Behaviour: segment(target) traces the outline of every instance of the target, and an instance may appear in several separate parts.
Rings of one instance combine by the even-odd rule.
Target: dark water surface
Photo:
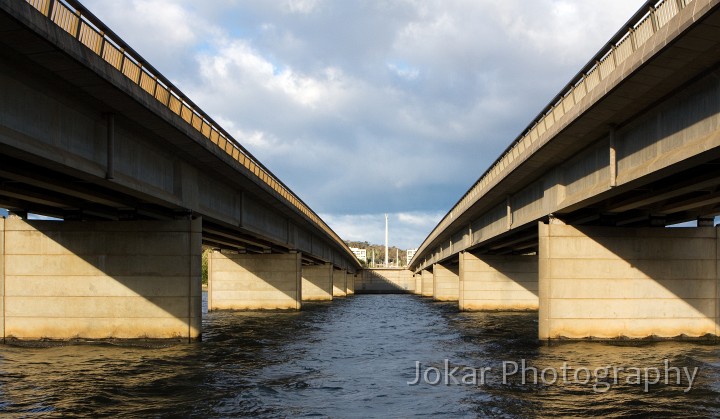
[[[203,343],[122,345],[94,344],[41,347],[0,346],[0,411],[7,413],[88,416],[174,416],[221,417],[246,416],[279,417],[402,417],[417,416],[484,417],[597,416],[614,417],[640,416],[720,417],[720,345],[685,342],[623,343],[574,342],[548,346],[537,342],[537,313],[458,313],[455,305],[438,303],[406,295],[371,295],[338,300],[324,304],[306,304],[300,313],[273,313],[213,312],[204,317]],[[648,381],[642,369],[640,385],[620,371],[603,374],[604,368],[657,368],[648,370]],[[510,375],[516,363],[520,369],[524,359],[527,370],[524,384],[520,374]],[[672,368],[666,385],[666,366],[680,368],[682,382],[678,385]],[[691,372],[698,367],[691,390],[683,368]],[[417,385],[408,385],[416,376],[416,362],[420,362],[421,380]],[[446,359],[449,385],[444,385]],[[531,367],[538,369],[537,383]],[[503,361],[507,375],[503,384]],[[554,383],[552,371],[558,372]]]

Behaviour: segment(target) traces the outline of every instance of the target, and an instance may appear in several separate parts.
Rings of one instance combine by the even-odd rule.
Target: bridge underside
[[[427,269],[444,274],[448,267],[459,267],[459,307],[464,310],[539,310],[541,339],[571,338],[662,337],[698,337],[718,335],[720,275],[718,264],[715,218],[720,212],[720,70],[712,68],[622,127],[610,127],[607,135],[544,174],[539,180],[519,191],[467,227],[434,254],[432,266],[417,272],[422,276]],[[689,221],[692,228],[669,228],[665,226]]]
[[[458,309],[466,311],[537,311],[539,318],[539,339],[706,338],[717,340],[720,330],[720,256],[717,226],[681,228],[570,226],[555,218],[548,223],[539,223],[536,227],[540,245],[537,252],[500,255],[467,251],[461,252],[456,260],[448,260],[433,266],[434,285],[452,269],[459,269],[459,281],[453,285],[459,296]]]
[[[539,310],[540,324],[539,336],[543,339],[567,338],[664,337],[718,335],[719,294],[720,284],[714,218],[720,214],[720,8],[719,2],[704,0],[665,5],[679,10],[671,20],[599,78],[593,91],[583,91],[591,72],[587,73],[559,103],[571,103],[569,109],[557,104],[514,147],[465,195],[423,243],[411,265],[415,274],[428,279],[437,266],[442,277],[448,269],[459,269],[458,293],[461,310]],[[617,59],[618,47],[608,51],[607,63]],[[665,228],[685,221],[697,228]]]
[[[12,217],[2,221],[0,264],[2,336],[24,339],[47,338],[165,338],[196,339],[200,336],[201,293],[200,274],[202,248],[212,248],[216,269],[211,271],[210,309],[227,308],[248,309],[301,308],[303,270],[331,266],[344,295],[352,294],[352,276],[361,266],[346,245],[309,208],[245,150],[210,129],[211,120],[192,109],[196,106],[176,90],[170,91],[157,84],[162,75],[145,73],[139,56],[122,55],[120,67],[82,42],[102,22],[82,20],[75,35],[55,24],[26,1],[0,2],[0,208],[10,209]],[[58,218],[63,221],[27,221],[28,212]],[[102,45],[116,49],[123,42],[115,37]],[[52,2],[66,12],[69,3]]]
[[[26,340],[49,339],[154,339],[197,340],[201,335],[202,311],[201,271],[202,259],[202,219],[170,220],[143,220],[116,222],[100,221],[53,221],[27,220],[11,215],[0,219],[0,338]],[[345,296],[354,294],[354,272],[334,268],[332,264],[318,265],[304,264],[301,253],[272,254],[214,251],[209,254],[208,308],[212,310],[227,309],[237,310],[300,309],[302,301],[333,300],[333,294]]]
[[[519,192],[498,207],[496,221],[481,228],[475,223],[446,247],[438,251],[434,266],[459,267],[460,308],[466,310],[539,310],[540,322],[539,336],[543,339],[576,338],[717,337],[720,281],[714,220],[720,212],[720,71],[713,69],[621,128],[614,128],[607,136],[551,170],[541,180]],[[686,228],[664,228],[685,221],[698,226]]]

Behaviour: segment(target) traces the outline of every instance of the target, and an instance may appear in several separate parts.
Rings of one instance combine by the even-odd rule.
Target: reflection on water
[[[244,415],[270,417],[321,416],[333,417],[428,416],[449,415],[455,417],[497,416],[514,417],[557,416],[660,416],[707,417],[720,415],[720,346],[699,343],[669,342],[631,344],[624,343],[572,342],[548,346],[538,343],[536,313],[458,313],[453,304],[435,303],[409,295],[370,295],[305,306],[301,313],[215,312],[205,315],[203,343],[133,345],[95,344],[41,347],[0,346],[0,411],[15,413],[39,412],[60,415],[122,415],[233,416]],[[674,374],[666,385],[663,377],[653,384],[627,382],[627,373],[621,370],[616,384],[611,374],[599,379],[594,375],[597,368],[655,368],[663,376],[666,366],[698,370],[691,390],[687,392],[688,379],[677,385]],[[475,384],[462,384],[463,375],[486,368],[485,376]],[[416,361],[427,375],[416,385],[407,385],[416,377]],[[516,363],[519,370],[525,361],[526,374],[509,375]],[[552,371],[558,372],[558,379],[552,383]],[[657,378],[650,369],[649,380]],[[428,384],[438,378],[440,385]],[[508,374],[503,383],[503,367]]]

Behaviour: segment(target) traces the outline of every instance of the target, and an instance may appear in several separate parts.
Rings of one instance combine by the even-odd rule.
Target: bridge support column
[[[573,338],[614,338],[618,337],[641,338],[650,337],[667,338],[683,336],[694,337],[718,334],[718,236],[716,228],[636,228],[576,227],[559,224],[546,225],[541,223],[539,227],[539,335],[540,339]]]
[[[302,258],[300,253],[276,254],[225,253],[217,251],[212,251],[208,265],[209,279],[208,310],[224,309],[245,310],[280,309],[297,310],[301,308],[302,290]]]
[[[199,339],[201,332],[202,304],[201,275],[201,220],[160,221],[86,222],[27,221],[0,218],[0,265],[4,266],[2,280],[2,338],[33,339],[65,339],[146,338],[157,339],[170,338],[188,340]]]
[[[422,278],[421,274],[417,273],[413,275],[413,279],[415,283],[415,287],[413,293],[416,295],[421,295],[422,293]]]
[[[426,297],[432,297],[433,295],[434,283],[433,272],[424,268],[421,272],[421,296]]]
[[[347,272],[346,277],[346,296],[350,296],[355,294],[354,286],[356,275],[356,273],[353,273]]]
[[[538,310],[538,259],[536,255],[483,255],[477,256],[468,252],[460,252],[460,286],[459,309],[465,311],[481,311],[485,310],[512,311]]]
[[[325,301],[332,300],[333,294],[333,266],[330,262],[323,265],[305,266],[302,267],[302,301]]]
[[[346,284],[347,276],[345,270],[333,270],[333,297],[344,297],[347,295]]]
[[[457,266],[447,266],[438,263],[433,265],[433,299],[437,301],[458,301],[459,295],[459,275]]]

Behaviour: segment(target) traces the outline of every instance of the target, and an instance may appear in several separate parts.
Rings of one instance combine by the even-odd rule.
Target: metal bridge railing
[[[344,242],[325,222],[242,146],[169,81],[150,65],[138,54],[76,0],[25,0],[32,6],[111,65],[202,134],[205,138],[223,150],[318,226],[344,248]],[[345,249],[348,254],[354,256],[349,249]]]
[[[641,48],[649,38],[662,28],[693,0],[652,0],[647,2],[643,8],[630,19],[630,23],[615,35],[600,51],[572,80],[513,142],[467,192],[433,230],[425,240],[415,256],[420,258],[431,241],[451,224],[454,219],[465,211],[481,196],[485,194],[493,182],[506,175],[505,170],[527,149],[597,86],[608,77],[635,51]]]

